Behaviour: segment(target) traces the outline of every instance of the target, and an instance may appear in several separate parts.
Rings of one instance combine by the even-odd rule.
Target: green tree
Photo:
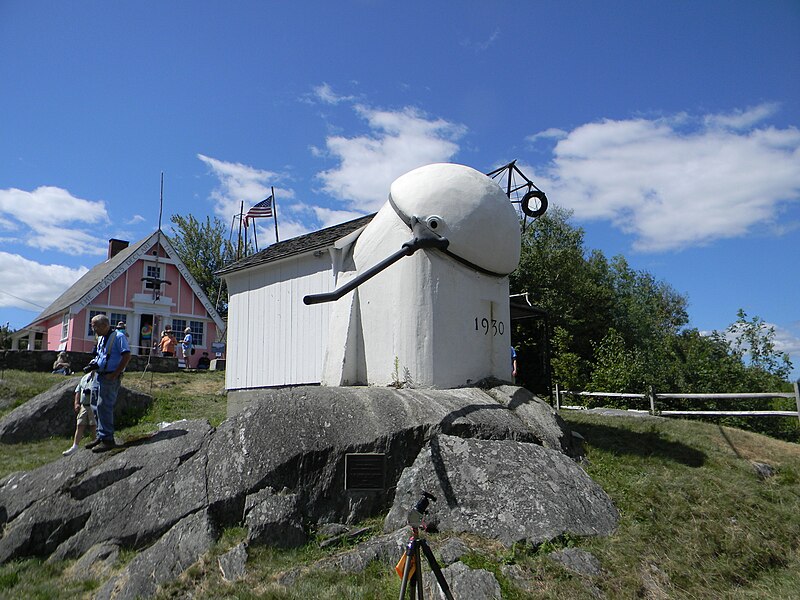
[[[761,317],[755,316],[749,320],[744,310],[740,308],[737,312],[737,320],[728,327],[726,331],[728,338],[732,340],[731,346],[733,353],[743,361],[747,361],[751,368],[776,377],[781,380],[786,380],[791,372],[793,367],[788,354],[775,349],[775,328],[767,325]]]
[[[535,222],[523,235],[520,265],[510,278],[512,293],[528,292],[530,300],[548,312],[551,325],[554,379],[562,385],[567,383],[559,377],[568,377],[571,382],[585,384],[592,378],[596,350],[613,328],[622,341],[613,347],[635,353],[652,380],[662,376],[662,362],[667,339],[687,323],[686,299],[664,282],[660,282],[647,272],[633,270],[622,255],[609,260],[599,250],[589,251],[585,246],[583,229],[570,225],[570,211],[555,207]],[[560,329],[564,331],[557,338],[554,333]]]
[[[7,350],[11,349],[11,334],[15,331],[11,329],[10,330],[8,322],[0,327],[0,350]]]
[[[581,370],[577,377],[577,381],[585,381],[588,377],[586,360],[591,358],[592,351],[591,340],[601,339],[605,333],[609,319],[612,295],[610,290],[599,285],[591,264],[585,257],[584,232],[581,228],[573,227],[568,221],[572,213],[557,207],[552,207],[549,211],[530,226],[523,236],[520,263],[516,271],[510,277],[511,293],[528,293],[531,301],[548,312],[552,332],[561,328],[566,333],[559,338],[560,343],[553,346],[553,358],[557,361],[562,352],[576,355],[580,360],[571,362]]]
[[[196,280],[206,295],[222,315],[227,314],[228,294],[223,280],[214,273],[233,261],[236,255],[234,247],[226,237],[226,226],[220,219],[207,217],[204,224],[191,215],[187,216],[173,215],[170,220],[174,225],[175,235],[167,237],[189,271]]]
[[[552,352],[551,365],[554,380],[565,389],[572,390],[581,390],[585,388],[585,381],[582,375],[586,370],[582,364],[583,360],[574,352],[569,349],[574,346],[571,335],[562,327],[558,326],[554,329],[552,341]]]
[[[611,328],[603,339],[595,345],[594,362],[591,379],[587,387],[591,391],[624,392],[645,393],[647,386],[647,379],[645,364],[640,351],[635,348],[629,348],[622,336],[616,329]]]

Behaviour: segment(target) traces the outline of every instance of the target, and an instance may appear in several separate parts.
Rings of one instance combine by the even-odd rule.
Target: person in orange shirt
[[[169,357],[175,356],[176,339],[171,329],[171,326],[168,325],[163,332],[158,346],[161,352],[162,356]]]

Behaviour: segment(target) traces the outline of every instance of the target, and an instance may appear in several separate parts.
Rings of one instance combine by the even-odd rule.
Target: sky
[[[487,172],[512,160],[547,194],[550,204],[573,211],[572,223],[585,229],[587,248],[601,250],[608,258],[622,253],[634,269],[646,271],[688,297],[690,325],[704,331],[725,330],[740,309],[774,327],[778,350],[789,352],[800,377],[800,4],[797,0],[485,1],[350,0],[309,2],[176,0],[135,2],[0,0],[0,323],[22,328],[87,270],[106,258],[108,238],[138,241],[158,227],[160,178],[164,172],[163,227],[169,232],[171,215],[219,218],[228,230],[235,214],[275,192],[281,240],[373,212],[385,202],[392,180],[413,168],[433,162],[457,162]],[[275,241],[272,221],[257,221],[260,248]]]

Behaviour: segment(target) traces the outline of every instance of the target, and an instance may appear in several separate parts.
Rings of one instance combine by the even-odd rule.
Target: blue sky
[[[741,308],[775,326],[780,347],[792,354],[796,375],[800,373],[800,7],[799,1],[434,2],[361,0],[333,2],[202,1],[134,2],[0,0],[0,322],[21,327],[90,267],[104,259],[108,238],[139,240],[157,227],[160,173],[165,172],[164,215],[219,216],[227,225],[243,200],[246,208],[276,188],[281,239],[363,215],[384,203],[392,179],[428,162],[454,161],[486,171],[514,159],[556,205],[574,210],[574,223],[585,228],[587,245],[610,256],[623,253],[634,268],[644,269],[688,296],[691,325],[702,330],[725,329]],[[258,239],[262,247],[273,239],[272,224],[263,219]]]

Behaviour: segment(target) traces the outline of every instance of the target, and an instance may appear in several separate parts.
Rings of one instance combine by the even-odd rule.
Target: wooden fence
[[[567,409],[582,409],[586,407],[564,405],[561,398],[565,395],[574,396],[616,398],[643,399],[648,400],[650,407],[649,411],[639,411],[655,415],[670,416],[785,416],[800,418],[800,390],[798,382],[794,382],[794,393],[775,392],[757,393],[718,393],[714,394],[694,393],[655,393],[652,389],[646,394],[599,392],[580,392],[561,390],[556,384],[555,393],[556,410]],[[658,410],[656,403],[661,400],[678,399],[698,400],[719,399],[772,399],[775,398],[795,398],[795,410],[791,411],[762,410],[750,411],[720,410],[716,411],[706,410]]]

